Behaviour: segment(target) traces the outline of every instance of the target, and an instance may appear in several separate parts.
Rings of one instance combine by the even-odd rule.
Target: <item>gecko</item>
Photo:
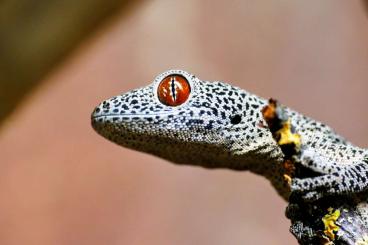
[[[267,104],[267,100],[224,82],[214,81],[205,81],[183,70],[169,70],[160,74],[147,86],[118,95],[104,101],[95,108],[91,116],[92,126],[97,133],[109,140],[124,147],[154,155],[174,163],[199,166],[211,169],[222,168],[249,171],[267,178],[281,197],[288,201],[291,193],[296,193],[305,201],[314,201],[327,196],[347,195],[365,192],[368,188],[368,150],[354,145],[345,139],[328,126],[285,107],[285,112],[290,119],[294,128],[301,136],[303,145],[308,148],[304,166],[318,174],[301,178],[295,177],[289,184],[283,177],[283,154],[266,124],[261,111]],[[318,160],[309,162],[311,156]]]

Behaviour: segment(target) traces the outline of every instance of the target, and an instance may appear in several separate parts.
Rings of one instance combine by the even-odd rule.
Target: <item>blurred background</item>
[[[159,73],[172,68],[184,69],[205,80],[223,80],[267,98],[274,97],[295,109],[330,125],[351,141],[363,147],[368,147],[368,115],[366,111],[368,83],[368,21],[364,3],[357,0],[296,1],[292,0],[233,0],[229,1],[186,0],[119,1],[115,0],[55,1],[3,0],[0,6],[0,245],[85,244],[183,245],[192,244],[297,244],[288,231],[289,222],[284,216],[285,203],[266,180],[250,173],[225,170],[207,170],[196,167],[176,166],[163,160],[116,146],[96,134],[90,126],[90,113],[99,102],[112,96],[149,83]]]

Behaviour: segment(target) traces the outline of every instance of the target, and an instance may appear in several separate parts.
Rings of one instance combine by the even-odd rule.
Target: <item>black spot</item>
[[[224,104],[223,108],[225,111],[229,111],[231,108],[229,106],[225,105]]]
[[[213,107],[214,108],[211,108],[214,115],[217,116],[218,114],[218,110],[217,109]]]
[[[203,101],[202,106],[207,108],[211,106],[210,105],[208,102],[204,102]]]
[[[231,124],[235,124],[233,125],[238,124],[240,123],[242,118],[241,119],[241,115],[237,115],[239,114],[235,115],[230,118],[231,122]]]
[[[206,130],[210,130],[214,127],[213,126],[214,121],[212,120],[211,119],[205,127]]]
[[[110,103],[105,101],[104,100],[103,105],[102,107],[108,109],[110,108]]]

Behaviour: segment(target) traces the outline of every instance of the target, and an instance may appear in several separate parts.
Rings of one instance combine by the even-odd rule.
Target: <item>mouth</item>
[[[153,119],[159,117],[163,117],[171,115],[174,116],[178,115],[180,113],[166,112],[160,112],[152,114],[146,113],[122,114],[117,114],[111,113],[105,114],[101,113],[97,113],[94,111],[91,116],[91,119],[92,123],[96,123],[100,122],[101,123],[105,122],[130,121],[135,120],[152,118]]]
[[[111,134],[111,132],[120,133],[125,132],[136,133],[151,127],[153,124],[157,124],[157,121],[166,117],[170,115],[177,115],[178,113],[167,112],[163,112],[151,114],[145,113],[133,113],[126,114],[122,113],[103,113],[95,110],[91,116],[91,124],[94,130],[106,138],[106,134]]]

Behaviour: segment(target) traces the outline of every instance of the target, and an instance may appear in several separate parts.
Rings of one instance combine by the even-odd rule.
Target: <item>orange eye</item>
[[[158,87],[158,91],[157,91],[160,102],[168,106],[177,106],[183,104],[188,98],[190,94],[190,86],[188,80],[184,77],[180,75],[174,74],[166,77],[161,81]]]

